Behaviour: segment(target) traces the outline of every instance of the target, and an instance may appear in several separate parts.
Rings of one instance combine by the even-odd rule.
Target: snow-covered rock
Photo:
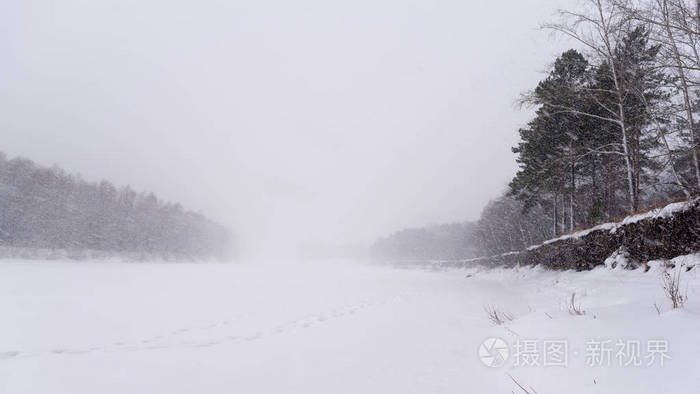
[[[691,254],[700,251],[700,196],[687,201],[678,202],[640,214],[629,216],[619,222],[606,223],[587,229],[558,237],[530,247],[522,251],[476,259],[463,264],[467,265],[477,263],[481,264],[510,266],[523,265],[540,265],[553,269],[564,269],[587,270],[602,264],[612,264],[619,259],[624,266],[635,267],[639,264],[656,259],[671,259],[677,256]]]

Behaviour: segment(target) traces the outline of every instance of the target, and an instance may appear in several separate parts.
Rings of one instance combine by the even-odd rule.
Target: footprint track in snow
[[[205,339],[172,341],[177,337],[193,333],[210,331],[214,329],[232,327],[235,322],[249,316],[253,313],[246,313],[222,321],[200,325],[183,327],[170,331],[163,335],[157,335],[133,341],[116,341],[107,346],[93,346],[81,348],[55,348],[44,352],[24,353],[16,350],[0,352],[0,361],[22,357],[35,357],[44,355],[79,355],[97,352],[106,352],[152,350],[157,350],[186,347],[195,348],[211,347],[225,343],[242,342],[253,342],[272,335],[279,335],[304,329],[327,323],[340,318],[352,316],[368,308],[380,306],[405,300],[405,296],[397,295],[382,298],[364,299],[351,305],[337,308],[299,318],[265,329],[254,330],[248,334],[227,334]]]

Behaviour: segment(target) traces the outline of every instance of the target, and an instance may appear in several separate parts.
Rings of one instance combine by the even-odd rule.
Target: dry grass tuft
[[[506,312],[499,310],[496,306],[490,305],[484,308],[486,312],[491,323],[495,325],[501,325],[505,323],[513,320],[512,315]]]
[[[586,314],[586,311],[581,308],[580,303],[577,305],[575,301],[575,298],[576,292],[572,293],[568,307],[570,315],[574,315],[581,316]]]

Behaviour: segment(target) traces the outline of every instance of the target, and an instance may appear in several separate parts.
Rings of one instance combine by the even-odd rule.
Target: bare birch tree
[[[689,142],[687,150],[690,155],[695,181],[695,188],[700,190],[700,160],[698,150],[697,126],[694,111],[692,89],[700,86],[697,73],[700,68],[700,53],[698,49],[698,41],[700,37],[698,33],[698,17],[700,10],[700,0],[696,2],[684,0],[643,0],[635,2],[615,0],[617,5],[622,9],[632,18],[648,25],[654,27],[653,39],[662,45],[662,50],[658,59],[660,66],[676,77],[676,87],[681,97],[683,116],[686,123]],[[662,134],[663,142],[667,149],[672,171],[677,183],[682,184],[675,170],[676,157],[669,145],[664,134]],[[686,195],[687,190],[683,184]]]

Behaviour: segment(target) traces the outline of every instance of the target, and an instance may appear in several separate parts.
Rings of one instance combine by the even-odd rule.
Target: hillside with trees
[[[225,259],[232,253],[232,236],[226,228],[210,221],[200,214],[184,210],[180,205],[162,201],[151,193],[138,193],[127,186],[118,188],[106,181],[96,182],[86,182],[78,176],[69,174],[57,167],[43,167],[23,158],[7,159],[5,155],[0,153],[0,249],[5,254],[18,250],[31,254],[33,250],[96,251],[111,255],[123,255],[157,257],[165,259]]]
[[[534,117],[519,131],[520,141],[513,149],[519,168],[503,195],[489,203],[474,226],[473,234],[460,240],[465,244],[474,242],[481,255],[492,255],[518,250],[575,230],[615,219],[672,201],[689,198],[700,193],[700,154],[698,123],[700,107],[700,16],[697,3],[684,0],[588,0],[581,3],[580,9],[560,11],[559,19],[542,27],[576,43],[578,47],[566,51],[554,60],[544,80],[520,98],[522,105],[534,109]]]

